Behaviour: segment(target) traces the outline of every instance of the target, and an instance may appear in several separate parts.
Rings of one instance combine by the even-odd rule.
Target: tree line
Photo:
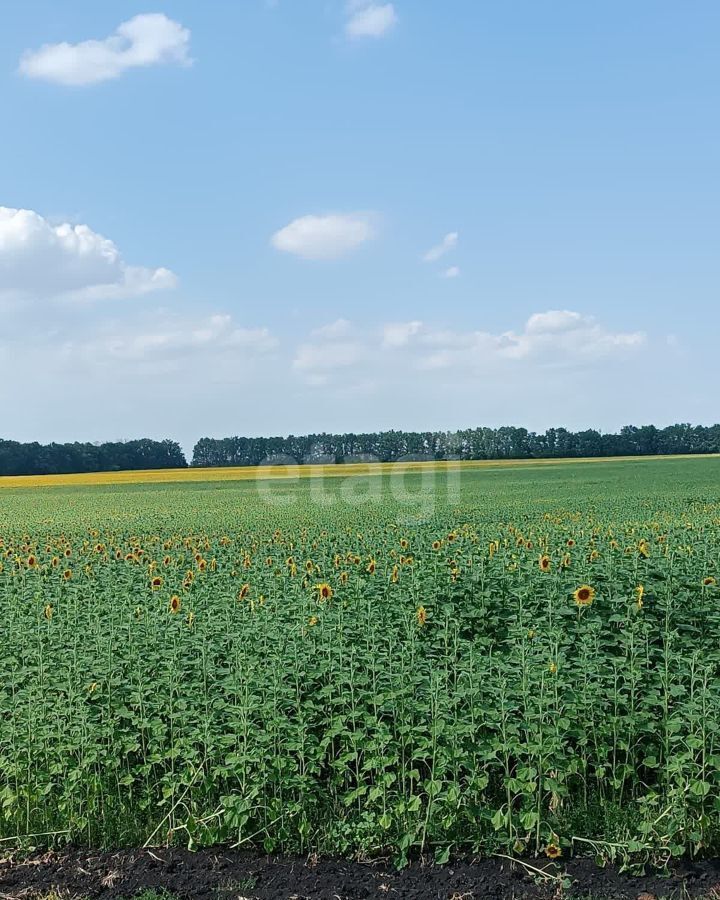
[[[397,430],[357,434],[353,433],[336,434],[322,433],[283,437],[230,437],[219,439],[201,438],[194,447],[192,465],[198,467],[243,466],[290,463],[337,463],[368,460],[391,462],[402,459],[435,460],[455,459],[471,460],[598,457],[720,453],[720,425],[704,426],[678,424],[663,428],[651,425],[622,427],[618,433],[605,433],[592,429],[574,432],[563,428],[551,428],[543,433],[536,433],[520,427],[478,428],[455,431],[410,432]]]
[[[605,433],[592,429],[574,432],[563,428],[551,428],[541,434],[517,427],[479,428],[451,431],[414,432],[397,430],[366,433],[317,433],[302,436],[203,438],[195,444],[191,465],[197,467],[248,466],[296,463],[300,464],[369,461],[391,462],[405,459],[428,460],[458,459],[463,460],[602,457],[713,453],[720,453],[720,425],[704,426],[677,424],[661,429],[654,426],[626,426],[616,433]],[[103,443],[24,443],[0,439],[0,475],[60,474],[150,469],[185,468],[188,464],[179,443],[168,439],[160,441],[142,439]]]
[[[36,442],[24,443],[8,440],[0,440],[0,475],[37,475],[187,467],[187,462],[179,444],[171,440],[158,441],[147,439],[103,443],[53,443],[45,445]]]

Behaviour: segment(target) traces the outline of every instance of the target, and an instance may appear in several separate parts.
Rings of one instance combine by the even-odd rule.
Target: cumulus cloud
[[[571,311],[552,310],[530,316],[521,332],[509,331],[497,334],[483,331],[466,332],[436,331],[428,330],[420,335],[422,342],[429,351],[419,364],[426,368],[465,368],[479,371],[494,362],[512,361],[547,366],[587,365],[641,346],[647,340],[643,332],[615,332],[598,323],[594,318]]]
[[[131,68],[168,64],[190,65],[189,51],[190,31],[177,22],[160,13],[139,15],[120,24],[114,33],[102,40],[89,40],[74,44],[67,43],[47,44],[35,51],[26,51],[20,59],[19,72],[28,77],[70,86],[80,86],[115,79]]]
[[[457,246],[459,236],[458,232],[450,232],[444,237],[440,243],[434,246],[423,255],[423,260],[427,262],[435,262],[444,256]]]
[[[45,365],[53,367],[59,372],[54,380],[95,380],[97,384],[112,383],[140,386],[152,378],[153,390],[174,398],[177,404],[189,391],[196,405],[215,384],[235,384],[256,378],[262,380],[263,361],[271,358],[279,343],[268,328],[243,327],[228,313],[200,315],[190,313],[178,314],[161,309],[147,311],[117,320],[91,324],[78,323],[73,334],[53,336]]]
[[[335,322],[312,331],[308,340],[303,342],[297,347],[292,365],[295,372],[301,375],[308,384],[319,386],[327,384],[335,371],[357,366],[368,358],[368,348],[363,341],[361,333],[347,320],[340,319]]]
[[[423,323],[418,320],[402,323],[390,323],[383,326],[382,331],[382,342],[385,347],[401,347],[406,345],[412,337],[418,334],[423,329]]]
[[[627,383],[641,383],[649,365],[645,334],[615,328],[573,310],[540,311],[512,329],[471,330],[416,320],[363,323],[340,320],[278,340],[269,329],[245,323],[235,313],[155,310],[144,305],[116,307],[111,321],[106,306],[52,308],[29,333],[26,312],[12,308],[6,315],[0,343],[0,380],[25,387],[6,396],[6,418],[16,424],[13,437],[47,440],[99,439],[141,435],[178,437],[189,447],[202,435],[232,433],[238,421],[247,434],[304,433],[316,430],[357,431],[384,428],[451,428],[513,422],[537,429],[552,425],[613,427],[638,418],[638,393],[625,390]],[[703,381],[690,356],[678,371],[681,382],[671,386],[672,408],[682,411],[691,384]],[[668,393],[651,394],[642,397],[642,419],[667,416]],[[78,408],[92,409],[94,415],[74,420],[56,397],[70,394]],[[653,351],[669,354],[663,338]],[[180,407],[191,412],[177,418]]]
[[[348,214],[308,215],[295,219],[272,236],[271,243],[277,249],[310,260],[328,260],[342,257],[374,237],[374,232],[369,215],[359,213]]]
[[[236,326],[230,314],[216,314],[202,319],[184,318],[162,318],[149,329],[126,328],[88,341],[80,345],[70,344],[72,352],[79,350],[88,357],[101,359],[105,361],[155,361],[181,358],[184,362],[194,354],[207,351],[212,353],[235,352],[264,354],[277,347],[277,341],[267,328],[248,329]]]
[[[349,38],[354,39],[369,37],[378,38],[384,36],[397,24],[398,18],[393,3],[380,4],[370,2],[354,0],[347,5],[348,17],[345,27],[345,33]]]
[[[384,324],[378,331],[356,328],[345,322],[341,336],[336,338],[333,328],[316,330],[313,341],[299,347],[294,366],[310,384],[323,385],[333,381],[333,372],[338,371],[338,378],[350,377],[347,370],[354,369],[352,375],[365,379],[371,374],[378,382],[415,372],[412,378],[423,378],[422,373],[446,371],[466,378],[485,377],[501,369],[538,373],[547,368],[581,368],[638,350],[646,341],[645,333],[615,331],[578,312],[563,310],[552,310],[531,315],[521,330],[496,333],[488,331],[462,331],[428,326],[418,320]]]
[[[177,282],[176,276],[167,268],[149,268],[128,265],[113,242],[84,225],[60,224],[55,226],[35,211],[0,207],[0,295],[26,297],[68,296],[85,299],[105,299],[135,296],[174,287]]]

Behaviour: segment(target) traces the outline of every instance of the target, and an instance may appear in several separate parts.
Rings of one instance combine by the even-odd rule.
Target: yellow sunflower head
[[[331,600],[333,596],[333,591],[331,586],[328,583],[324,582],[316,585],[316,589],[318,593],[318,600],[324,601]]]
[[[562,856],[562,851],[558,844],[552,841],[546,846],[545,850],[546,856],[551,859],[556,859]]]
[[[588,585],[582,585],[576,589],[573,595],[575,603],[579,607],[586,607],[591,605],[595,598],[596,592],[594,588]]]

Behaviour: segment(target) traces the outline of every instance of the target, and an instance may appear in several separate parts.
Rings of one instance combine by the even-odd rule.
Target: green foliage
[[[348,481],[335,477],[320,485],[310,480],[259,490],[252,484],[6,491],[4,499],[3,570],[0,574],[0,837],[104,846],[182,841],[194,846],[222,841],[269,851],[391,853],[399,865],[419,850],[432,850],[440,862],[459,852],[590,851],[603,858],[663,861],[679,854],[718,851],[720,818],[720,588],[720,547],[719,461],[693,460],[562,466],[466,474],[457,495],[413,475],[421,516],[394,498],[389,478],[379,480],[379,502],[348,504]],[[592,605],[577,606],[572,595],[584,583],[596,590]]]
[[[316,434],[282,437],[255,437],[201,438],[194,447],[192,466],[257,466],[274,461],[304,463],[353,461],[367,458],[384,462],[402,459],[462,459],[469,460],[600,457],[711,453],[720,453],[720,425],[706,426],[677,424],[660,429],[652,425],[623,427],[619,433],[602,433],[594,429],[572,432],[564,428],[550,428],[544,433],[535,433],[521,427],[504,426],[499,428],[479,427],[450,432],[442,431],[411,432],[396,430],[372,433]]]

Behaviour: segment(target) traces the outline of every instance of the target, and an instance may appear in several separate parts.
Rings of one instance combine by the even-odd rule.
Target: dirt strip
[[[114,852],[51,852],[21,857],[5,856],[0,862],[0,899],[5,900],[29,900],[55,891],[63,898],[132,898],[149,888],[166,891],[183,900],[222,900],[300,898],[336,900],[364,900],[368,898],[392,898],[396,900],[539,900],[567,897],[584,897],[641,900],[688,897],[720,900],[720,860],[678,864],[669,876],[653,875],[638,878],[622,874],[614,867],[598,868],[592,861],[579,859],[559,864],[529,859],[526,866],[503,859],[459,861],[441,867],[417,862],[398,873],[389,862],[363,863],[325,859],[277,858],[216,847],[192,853],[182,849],[131,850]],[[530,866],[542,870],[544,875],[534,873]]]

